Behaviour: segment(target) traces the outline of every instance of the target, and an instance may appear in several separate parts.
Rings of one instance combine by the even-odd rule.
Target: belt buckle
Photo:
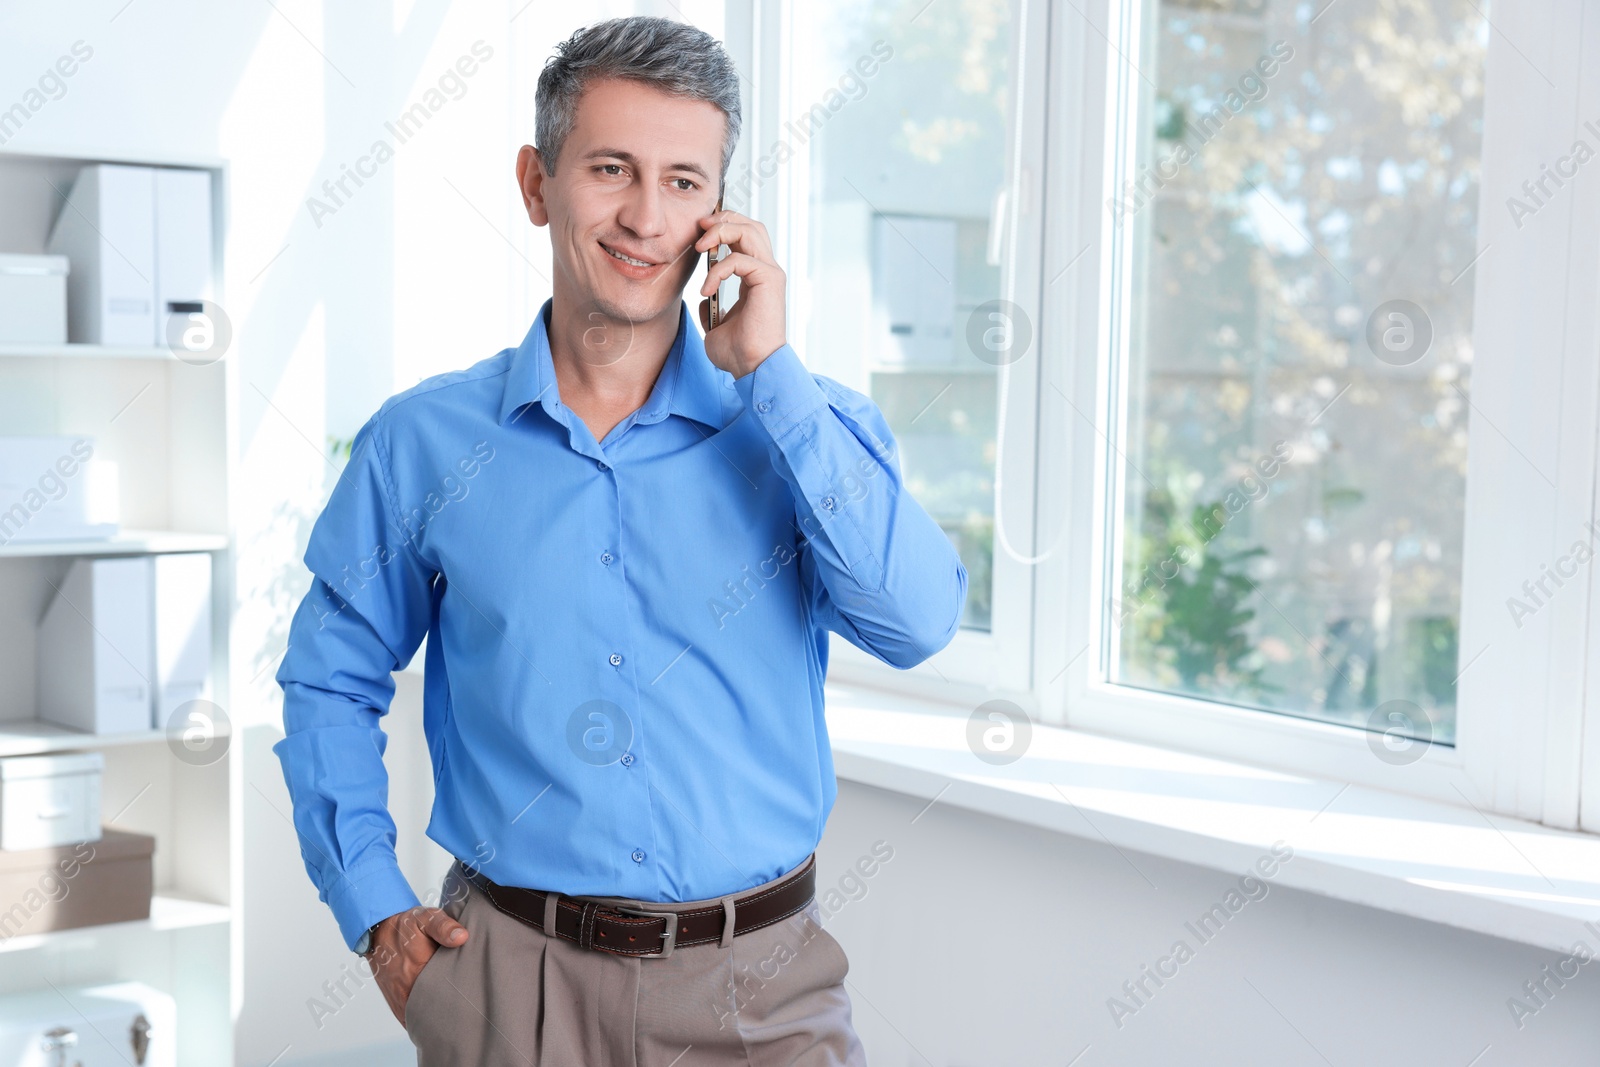
[[[675,947],[679,921],[679,914],[674,912],[658,912],[618,905],[613,909],[619,913],[630,917],[651,918],[663,918],[667,920],[663,936],[664,946],[660,952],[640,954],[628,953],[636,958],[651,959],[667,958],[672,955]]]

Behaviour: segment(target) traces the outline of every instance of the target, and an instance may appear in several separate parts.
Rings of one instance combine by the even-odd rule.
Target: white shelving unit
[[[0,552],[0,756],[91,750],[103,753],[102,823],[155,837],[155,895],[148,920],[0,938],[0,993],[133,979],[173,994],[178,1006],[178,1062],[185,1067],[229,1067],[233,1062],[232,1022],[241,992],[240,932],[235,918],[241,867],[241,754],[236,743],[209,765],[187,762],[161,729],[114,735],[83,734],[37,720],[34,708],[37,625],[49,597],[75,557],[202,551],[213,553],[213,695],[225,712],[230,707],[229,630],[234,592],[230,500],[237,436],[237,389],[231,353],[209,366],[195,366],[162,347],[119,348],[74,344],[0,345],[0,435],[84,435],[94,440],[95,456],[117,462],[123,531],[110,540],[10,542]],[[221,272],[226,166],[217,159],[141,159],[68,151],[49,155],[0,150],[0,252],[41,253],[65,192],[85,164],[103,162],[202,169],[212,174],[214,299],[224,302]]]
[[[220,551],[227,548],[228,540],[225,535],[166,531],[122,529],[117,536],[108,539],[18,542],[0,546],[0,558],[22,558],[56,556],[82,557],[210,551]]]
[[[111,734],[88,734],[51,723],[37,720],[0,721],[0,758],[21,755],[34,755],[90,749],[99,750],[124,746],[168,742],[169,736],[165,730],[150,730]],[[218,736],[228,736],[230,731],[222,730]]]
[[[157,347],[125,347],[70,343],[61,345],[45,344],[0,344],[0,358],[37,358],[42,359],[69,358],[124,359],[147,360],[176,360],[176,356],[168,349]]]
[[[231,920],[232,910],[224,905],[156,894],[152,900],[149,919],[31,935],[19,935],[0,942],[0,953],[23,952],[51,948],[74,942],[93,944],[96,940],[128,933],[159,932],[226,926]]]

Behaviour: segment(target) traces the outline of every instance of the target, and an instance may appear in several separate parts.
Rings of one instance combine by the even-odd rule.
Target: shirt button
[[[599,558],[601,563],[608,566],[614,561],[613,555],[608,551],[603,551]]]
[[[624,753],[620,758],[620,762],[625,766],[630,766],[635,762],[635,757],[630,753]]]
[[[631,858],[636,863],[642,863],[646,857],[645,851],[636,848],[631,854]]]
[[[609,657],[610,664],[615,667],[621,665],[623,661],[623,657],[617,653],[612,653]]]
[[[600,471],[604,472],[610,469],[607,464],[603,461],[597,461],[597,466]]]
[[[834,510],[836,504],[835,497],[831,496],[825,496],[821,501],[821,505],[825,510],[832,511]]]
[[[756,404],[756,410],[760,413],[765,413],[769,411],[770,407],[769,403],[762,401]]]

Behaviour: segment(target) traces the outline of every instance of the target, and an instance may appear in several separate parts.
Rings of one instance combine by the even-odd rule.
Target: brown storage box
[[[0,944],[16,936],[149,918],[153,888],[152,858],[156,839],[151,836],[107,829],[100,840],[33,850],[0,851]]]

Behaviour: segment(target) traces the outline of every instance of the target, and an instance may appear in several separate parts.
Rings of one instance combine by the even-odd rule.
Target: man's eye
[[[680,183],[680,191],[689,192],[695,190],[697,187],[695,183],[689,179],[680,178],[673,181]]]
[[[604,164],[597,168],[603,171],[612,170],[619,172],[621,171],[621,165],[615,164]]]

